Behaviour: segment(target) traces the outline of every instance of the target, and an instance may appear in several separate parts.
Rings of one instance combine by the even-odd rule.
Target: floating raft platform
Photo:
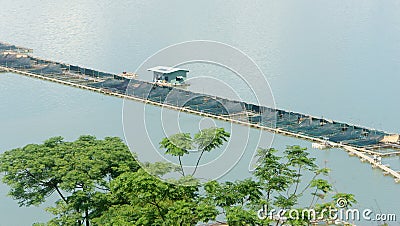
[[[42,59],[31,55],[32,50],[8,44],[0,43],[0,70],[11,72],[92,91],[137,101],[188,113],[239,124],[275,133],[307,140],[322,145],[313,145],[318,146],[343,148],[352,154],[372,164],[368,158],[375,156],[386,157],[400,154],[400,141],[391,143],[382,142],[387,137],[393,137],[393,135],[383,131],[322,118],[300,113],[239,101],[197,93],[175,87],[139,80],[132,76],[120,75],[96,70],[90,68]],[[385,172],[393,176],[397,182],[400,182],[400,176],[388,167],[378,167]]]

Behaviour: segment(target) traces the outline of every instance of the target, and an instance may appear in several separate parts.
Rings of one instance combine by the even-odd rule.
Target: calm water
[[[284,1],[223,2],[203,1],[189,4],[185,1],[127,1],[123,3],[111,3],[105,1],[22,1],[1,1],[0,40],[32,48],[38,56],[87,66],[111,72],[133,71],[149,56],[160,49],[175,43],[196,39],[216,40],[237,47],[254,59],[269,80],[278,107],[377,128],[398,133],[400,127],[398,98],[400,91],[397,87],[400,81],[400,3],[396,1]],[[107,136],[123,136],[122,125],[122,100],[13,74],[0,74],[0,150],[2,151],[27,144],[40,142],[51,136],[60,135],[71,141],[82,134],[93,134],[100,138]],[[338,190],[356,194],[360,207],[400,214],[399,185],[394,184],[393,179],[363,163],[341,150],[311,151],[312,155],[316,156],[320,165],[327,164],[332,170],[331,179]],[[43,208],[18,208],[16,202],[6,196],[8,187],[0,184],[0,225],[28,225],[36,221],[44,221],[50,217],[44,213]],[[235,179],[248,175],[247,169],[257,138],[251,135],[249,145],[240,164],[223,179]],[[291,138],[276,136],[273,147],[282,148],[287,144],[299,144],[310,148],[310,143]],[[398,157],[387,160],[394,168],[400,169]],[[210,74],[218,78],[229,79],[222,75]],[[371,222],[362,225],[376,225]],[[204,73],[211,73],[205,68]]]

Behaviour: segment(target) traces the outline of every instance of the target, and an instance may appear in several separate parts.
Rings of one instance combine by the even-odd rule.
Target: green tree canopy
[[[49,211],[57,215],[53,222],[57,223],[68,220],[89,224],[89,219],[99,214],[104,205],[98,205],[102,200],[105,192],[109,191],[109,182],[125,172],[134,172],[138,170],[139,166],[126,146],[120,138],[108,137],[103,140],[98,140],[93,136],[81,136],[74,142],[65,142],[62,137],[54,137],[47,140],[42,144],[29,144],[24,147],[11,150],[0,155],[0,171],[4,173],[3,182],[11,187],[9,195],[18,201],[21,206],[39,205],[55,192],[61,200],[57,202],[57,208],[49,208]]]
[[[99,225],[194,225],[200,222],[207,222],[215,219],[218,213],[215,206],[211,203],[206,202],[199,194],[200,184],[185,186],[175,185],[183,183],[167,183],[141,169],[136,172],[125,173],[112,181],[111,186],[110,197],[111,207],[100,217],[93,221]]]
[[[211,181],[202,185],[191,175],[165,181],[159,179],[165,174],[181,170],[177,166],[167,163],[142,163],[145,167],[141,169],[121,139],[108,137],[103,140],[99,140],[92,136],[82,136],[75,141],[67,142],[60,137],[50,138],[42,144],[32,144],[8,151],[0,155],[0,171],[4,173],[3,181],[11,187],[9,194],[22,206],[39,205],[54,193],[60,198],[53,207],[46,209],[56,216],[47,225],[193,225],[215,221],[221,219],[232,225],[307,225],[314,223],[311,218],[297,219],[286,218],[288,213],[268,215],[272,209],[281,210],[314,208],[317,214],[325,214],[323,220],[329,220],[324,209],[334,208],[340,204],[340,208],[347,208],[356,203],[354,195],[334,192],[333,185],[326,179],[330,169],[318,167],[305,148],[297,146],[288,146],[282,153],[275,149],[259,149],[258,153],[259,159],[258,164],[251,178],[242,180],[221,182]],[[193,148],[203,152],[208,152],[223,145],[230,135],[222,129],[212,128],[201,131],[192,138],[189,134],[178,134],[162,140],[160,146],[166,149],[166,154],[181,157]],[[312,195],[309,206],[300,206],[299,199],[307,192]],[[265,214],[267,218],[260,217],[260,210]]]

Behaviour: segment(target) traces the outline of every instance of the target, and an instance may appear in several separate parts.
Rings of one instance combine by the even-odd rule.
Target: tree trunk
[[[88,217],[89,219],[88,214],[88,210],[86,207],[85,212],[85,224],[86,226],[90,226],[90,223]]]

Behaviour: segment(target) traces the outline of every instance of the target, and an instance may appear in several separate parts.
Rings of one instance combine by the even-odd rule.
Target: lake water
[[[0,13],[0,40],[34,49],[35,55],[42,57],[86,66],[110,72],[133,71],[148,57],[160,49],[175,43],[192,40],[213,40],[229,44],[242,50],[253,59],[264,73],[270,84],[278,107],[398,133],[400,127],[398,98],[400,79],[400,2],[396,1],[280,1],[237,1],[233,2],[205,1],[190,3],[186,1],[124,1],[119,3],[104,1],[32,1],[23,0],[1,2]],[[122,114],[122,99],[107,96],[13,74],[3,73],[0,77],[0,152],[31,143],[38,143],[52,136],[62,135],[69,140],[75,139],[82,134],[93,134],[100,138],[107,136],[123,137]],[[339,149],[333,149],[328,151],[312,150],[309,142],[276,135],[273,143],[274,147],[283,149],[287,144],[297,144],[308,147],[321,166],[325,164],[332,169],[331,180],[339,191],[356,194],[359,208],[369,208],[383,212],[400,214],[398,191],[400,187],[394,183],[392,178],[383,176],[381,171],[375,170]],[[47,220],[50,216],[43,211],[43,207],[19,208],[15,201],[6,196],[8,188],[0,184],[0,225],[29,225],[33,222]],[[249,144],[244,153],[243,160],[222,179],[232,180],[248,175],[248,163],[258,139],[250,134]],[[385,160],[400,171],[399,157]],[[217,78],[230,79],[222,75],[211,74],[206,68],[194,67]],[[362,225],[377,225],[373,221]],[[151,107],[147,111],[158,111]],[[393,222],[389,225],[400,225]]]

